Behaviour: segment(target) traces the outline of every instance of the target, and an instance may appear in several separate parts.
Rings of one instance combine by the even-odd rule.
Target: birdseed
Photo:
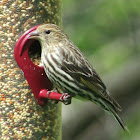
[[[61,104],[53,105],[49,101],[46,107],[42,107],[38,106],[32,92],[27,82],[24,77],[23,73],[16,63],[14,57],[13,51],[15,45],[21,34],[22,34],[33,26],[38,25],[44,23],[48,23],[50,22],[55,24],[59,24],[61,20],[60,5],[60,0],[43,0],[39,1],[31,0],[0,0],[0,139],[3,140],[32,139],[44,139],[48,140],[59,139],[61,138],[60,128],[61,130]],[[38,60],[38,56],[34,58]]]

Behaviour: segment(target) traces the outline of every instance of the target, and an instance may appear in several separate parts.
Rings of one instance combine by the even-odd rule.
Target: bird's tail
[[[124,131],[130,133],[129,129],[127,127],[123,121],[119,116],[117,113],[113,113],[113,115],[114,117],[123,129]]]
[[[127,127],[122,119],[121,119],[116,110],[114,110],[110,105],[109,110],[109,111],[117,121],[120,125],[124,131],[130,133],[129,129]]]
[[[117,106],[113,106],[115,105],[113,104],[112,103],[107,101],[108,100],[100,99],[99,98],[98,102],[95,102],[96,104],[100,106],[103,110],[110,114],[115,118],[122,128],[123,130],[129,133],[131,132],[129,130],[123,121],[118,114],[117,111],[121,111],[115,107]]]

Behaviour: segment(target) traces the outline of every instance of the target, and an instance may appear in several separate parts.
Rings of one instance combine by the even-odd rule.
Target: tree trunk
[[[14,55],[13,53],[15,45],[21,34],[22,34],[29,29],[34,26],[39,24],[50,23],[54,23],[60,26],[61,20],[61,11],[60,0],[26,0],[28,1],[20,0],[12,0],[8,1],[4,0],[0,0],[0,134],[1,140],[16,139],[28,139],[45,140],[43,139],[52,140],[61,140],[61,102],[56,105],[49,103],[44,107],[39,106],[36,101],[30,88],[26,80],[25,79],[21,70],[17,65],[14,59]]]

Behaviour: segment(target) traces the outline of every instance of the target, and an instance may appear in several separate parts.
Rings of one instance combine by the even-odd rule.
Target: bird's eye
[[[50,34],[50,30],[46,30],[45,32],[46,34]]]

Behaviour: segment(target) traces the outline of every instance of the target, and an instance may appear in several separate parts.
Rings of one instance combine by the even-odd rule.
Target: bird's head
[[[53,24],[43,24],[45,25],[40,25],[37,29],[29,34],[30,35],[29,39],[35,39],[44,44],[44,43],[51,44],[56,44],[62,41],[63,41],[64,38],[67,38],[67,36],[57,25]]]

